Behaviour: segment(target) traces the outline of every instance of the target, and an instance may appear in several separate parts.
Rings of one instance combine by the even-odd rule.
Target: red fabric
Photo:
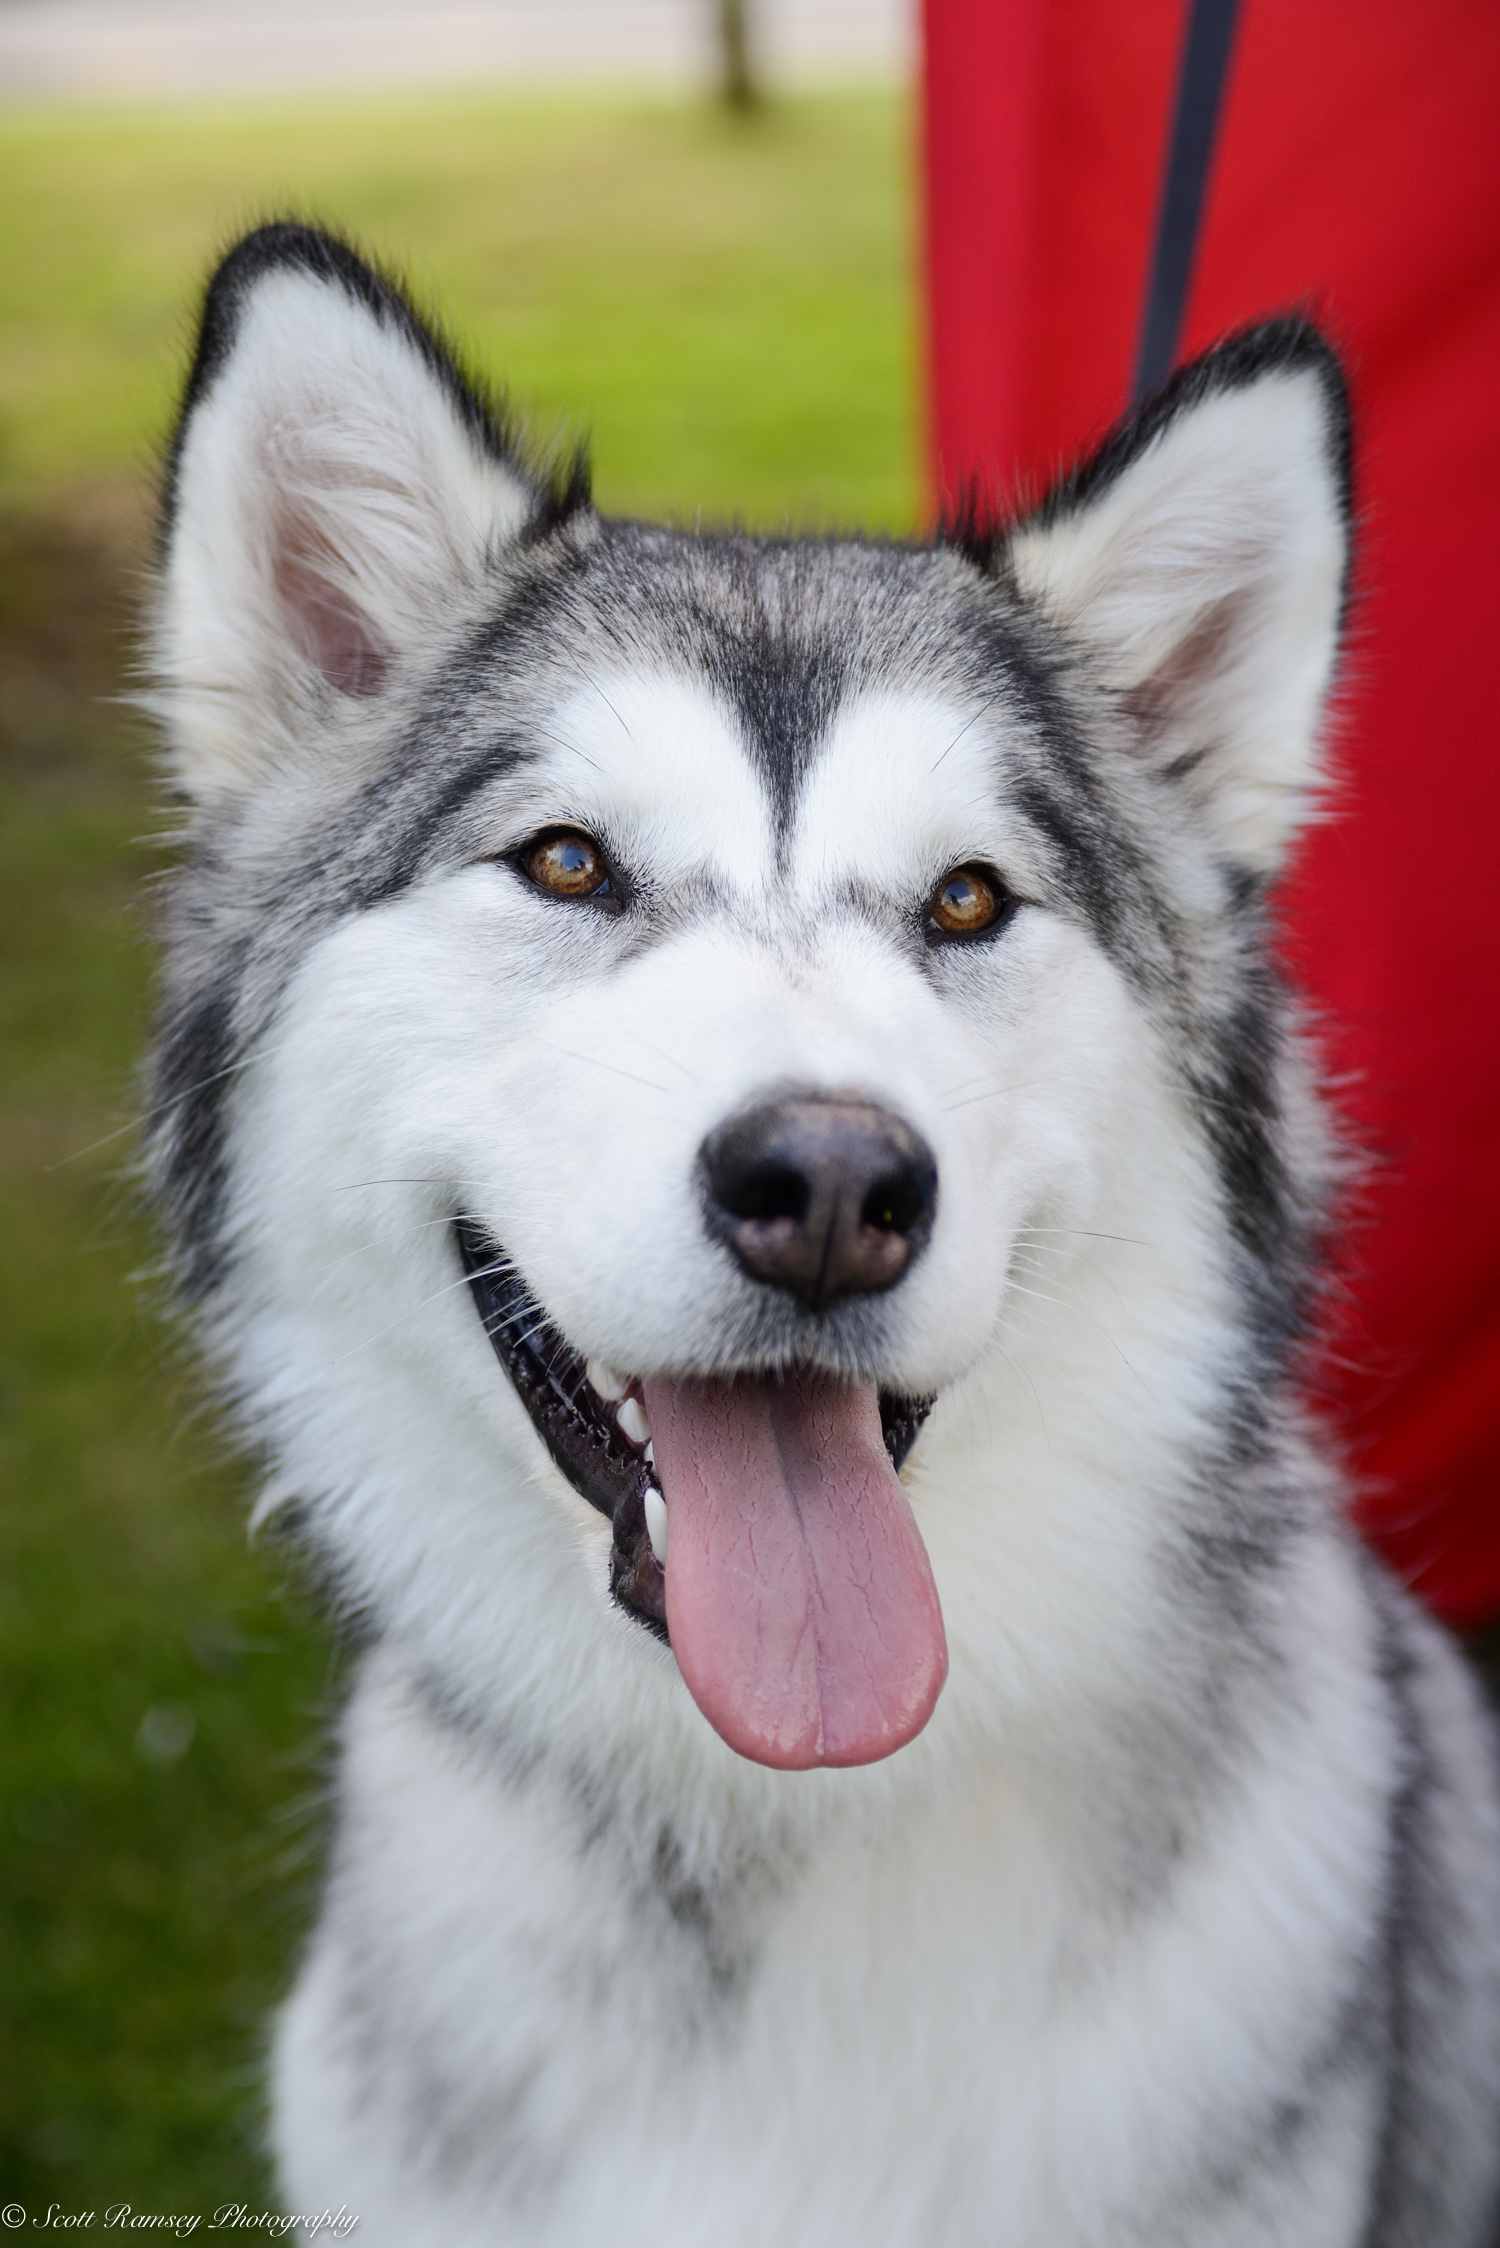
[[[1310,835],[1285,893],[1286,944],[1298,978],[1328,1019],[1325,1045],[1355,1137],[1376,1159],[1348,1245],[1347,1294],[1316,1387],[1339,1420],[1360,1487],[1359,1518],[1389,1557],[1444,1615],[1468,1623],[1500,1610],[1500,963],[1500,912],[1491,867],[1500,843],[1500,751],[1491,685],[1500,616],[1500,9],[1486,0],[1243,0],[1181,348],[1189,356],[1235,324],[1293,306],[1311,310],[1342,348],[1354,379],[1361,548],[1352,652],[1336,738],[1337,818]],[[1041,485],[1123,409],[1138,339],[1187,15],[1185,0],[926,0],[927,249],[934,489],[940,499],[977,474],[1003,505]]]

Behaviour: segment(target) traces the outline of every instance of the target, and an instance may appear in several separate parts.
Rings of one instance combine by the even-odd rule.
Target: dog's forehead
[[[986,708],[938,687],[905,689],[874,685],[841,705],[806,772],[786,853],[791,873],[807,888],[842,878],[900,882],[911,868],[935,855],[967,856],[992,849],[1004,818],[999,785],[1003,725],[994,706]]]
[[[600,824],[648,845],[657,875],[669,879],[707,869],[739,880],[774,873],[811,889],[845,878],[897,877],[936,848],[975,848],[996,823],[997,799],[993,734],[961,698],[930,689],[853,684],[822,727],[774,770],[734,704],[707,678],[684,673],[621,670],[591,677],[557,711],[549,778],[598,813]]]
[[[704,680],[663,671],[622,669],[592,676],[562,703],[551,731],[557,747],[548,761],[549,781],[572,788],[579,804],[596,806],[601,825],[648,845],[660,875],[686,875],[708,864],[721,865],[730,849],[737,865],[763,865],[773,853],[775,817],[771,792],[747,751],[732,710]]]

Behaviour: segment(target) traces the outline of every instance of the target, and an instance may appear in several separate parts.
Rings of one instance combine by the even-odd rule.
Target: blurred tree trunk
[[[747,21],[750,0],[717,0],[719,19],[721,59],[721,90],[724,101],[734,110],[745,111],[756,105],[759,95],[751,67]]]

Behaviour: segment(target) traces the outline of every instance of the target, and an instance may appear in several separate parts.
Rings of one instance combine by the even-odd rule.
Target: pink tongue
[[[668,1517],[667,1620],[673,1649],[687,1686],[704,1715],[731,1747],[759,1763],[789,1769],[874,1762],[915,1737],[931,1714],[948,1669],[942,1615],[925,1549],[883,1443],[876,1385],[851,1386],[823,1376],[792,1375],[783,1382],[742,1378],[732,1382],[647,1381],[644,1395]]]

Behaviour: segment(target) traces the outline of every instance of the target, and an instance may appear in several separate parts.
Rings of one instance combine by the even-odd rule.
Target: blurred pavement
[[[180,97],[288,90],[440,84],[524,84],[628,80],[674,87],[702,87],[715,79],[716,0],[428,0],[136,0],[0,0],[0,101]],[[916,0],[749,0],[753,63],[769,87],[849,78],[892,79],[910,72],[915,48]]]

